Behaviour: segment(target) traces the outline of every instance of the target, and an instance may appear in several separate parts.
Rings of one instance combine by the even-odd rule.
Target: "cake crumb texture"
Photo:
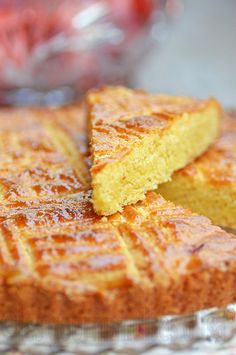
[[[209,150],[192,163],[176,172],[172,177],[171,181],[159,186],[158,191],[165,197],[176,203],[190,208],[199,214],[203,214],[211,219],[216,224],[231,228],[236,228],[236,115],[234,111],[225,115],[221,127],[221,133],[219,138],[209,149]]]

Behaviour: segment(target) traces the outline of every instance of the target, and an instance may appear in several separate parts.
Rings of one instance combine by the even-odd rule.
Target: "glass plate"
[[[234,338],[236,327],[236,304],[232,304],[222,309],[214,308],[200,311],[190,315],[184,316],[166,316],[152,320],[128,321],[106,325],[69,326],[25,325],[13,323],[0,323],[0,354],[17,354],[50,354],[93,354],[106,353],[112,351],[112,354],[139,354],[150,349],[156,348],[155,354],[163,354],[163,350],[167,353],[174,353],[178,350],[193,349],[205,349],[210,348],[218,349]]]
[[[236,346],[236,304],[231,304],[223,308],[213,308],[196,312],[193,314],[181,316],[165,316],[148,320],[126,321],[118,323],[108,324],[97,324],[78,326],[67,326],[20,324],[9,322],[0,322],[0,353],[12,355],[41,354],[59,354],[63,355],[76,354],[80,355],[93,354],[139,354],[151,349],[155,349],[155,354],[175,354],[177,350],[196,349],[218,349],[229,346],[229,344]],[[234,229],[230,232],[236,232]]]

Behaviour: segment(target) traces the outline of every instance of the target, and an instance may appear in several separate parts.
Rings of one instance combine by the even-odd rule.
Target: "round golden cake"
[[[154,192],[149,192],[143,201],[131,206],[126,206],[122,213],[117,213],[109,217],[100,217],[94,212],[92,204],[89,171],[90,161],[87,148],[85,108],[82,104],[65,108],[46,110],[2,109],[0,113],[0,262],[0,319],[26,322],[70,324],[74,323],[109,322],[132,319],[151,318],[167,314],[182,314],[213,306],[223,306],[236,300],[236,238],[214,225],[206,218],[198,216],[187,209],[175,205]]]

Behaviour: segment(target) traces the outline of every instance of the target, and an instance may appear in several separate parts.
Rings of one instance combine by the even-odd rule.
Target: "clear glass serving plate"
[[[201,350],[201,355],[203,350],[229,348],[235,348],[228,354],[232,355],[236,353],[236,304],[231,304],[223,308],[213,308],[199,311],[192,314],[180,316],[165,316],[154,319],[142,320],[133,320],[109,324],[97,324],[73,326],[20,324],[12,322],[0,322],[0,354],[12,355],[41,354],[50,355],[48,354],[70,355],[75,354],[79,355],[96,354],[110,355],[119,354],[139,354],[153,350],[150,354],[174,354],[178,351],[191,350]],[[236,235],[236,230],[227,228],[227,231],[232,232]]]
[[[0,323],[0,353],[3,354],[19,355],[32,354],[82,354],[139,354],[151,349],[155,349],[155,354],[173,354],[177,351],[189,349],[219,349],[226,346],[229,341],[233,339],[236,333],[236,304],[232,304],[222,309],[214,308],[200,311],[190,315],[184,316],[166,316],[151,320],[135,321],[128,321],[106,325],[68,326],[25,325],[12,323]]]

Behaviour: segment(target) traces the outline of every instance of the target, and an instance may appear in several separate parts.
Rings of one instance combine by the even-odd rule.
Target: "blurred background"
[[[220,99],[226,106],[236,106],[236,77],[234,73],[234,67],[236,60],[236,46],[235,42],[236,28],[236,0],[230,0],[99,0],[0,0],[0,104],[5,105],[13,104],[24,105],[56,105],[71,101],[82,96],[88,88],[105,84],[120,83],[135,87],[141,87],[150,91],[202,97],[213,95]]]
[[[236,106],[236,0],[184,0],[181,16],[169,32],[168,39],[164,42],[161,51],[154,47],[144,64],[143,67],[137,78],[138,85],[152,91],[156,91],[167,92],[173,94],[184,94],[202,97],[213,95],[220,99],[225,106]]]

